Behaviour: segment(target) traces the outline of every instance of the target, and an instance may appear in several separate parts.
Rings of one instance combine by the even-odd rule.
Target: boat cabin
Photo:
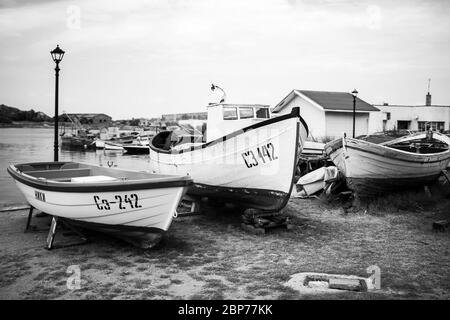
[[[206,142],[212,141],[216,139],[248,126],[252,125],[258,122],[266,120],[270,118],[270,110],[268,105],[250,104],[228,104],[220,103],[218,104],[210,104],[207,108],[208,112],[207,125]]]
[[[156,135],[152,142],[153,146],[162,150],[179,150],[204,144],[222,137],[239,130],[270,118],[270,110],[268,105],[250,104],[231,104],[219,103],[208,105],[206,131],[203,127],[201,132],[194,127],[180,124],[173,128],[167,127],[168,131],[162,132]]]

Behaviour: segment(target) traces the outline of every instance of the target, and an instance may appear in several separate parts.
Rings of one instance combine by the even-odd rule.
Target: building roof
[[[353,111],[353,97],[352,93],[342,92],[314,91],[304,90],[293,90],[279,103],[274,107],[273,112],[278,112],[286,106],[288,102],[292,100],[296,96],[303,96],[312,101],[321,107],[326,111]],[[372,105],[357,97],[356,100],[356,111],[380,111]]]
[[[450,106],[450,105],[397,105],[385,104],[381,104],[379,105],[374,105],[377,107],[387,108],[392,107],[424,107],[422,108],[436,107],[449,108]]]

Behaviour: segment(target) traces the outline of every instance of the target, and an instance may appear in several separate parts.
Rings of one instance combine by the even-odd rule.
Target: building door
[[[411,121],[399,121],[401,120],[397,121],[397,130],[405,130],[410,129],[411,123]]]

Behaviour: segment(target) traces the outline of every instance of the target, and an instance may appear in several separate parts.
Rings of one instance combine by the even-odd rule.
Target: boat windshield
[[[256,110],[255,115],[256,113],[256,118],[261,118],[268,119],[269,117],[269,108],[257,107],[254,109]]]
[[[223,120],[229,120],[252,119],[266,119],[270,118],[269,108],[265,107],[241,106],[237,107],[225,106],[223,108]]]

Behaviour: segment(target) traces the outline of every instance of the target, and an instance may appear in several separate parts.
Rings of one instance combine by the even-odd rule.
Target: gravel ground
[[[204,215],[176,218],[163,241],[151,250],[143,251],[119,240],[95,233],[91,234],[89,244],[48,251],[44,249],[46,231],[23,232],[27,215],[27,210],[0,212],[0,299],[450,299],[450,231],[434,232],[431,227],[433,221],[450,218],[450,198],[444,197],[426,203],[418,207],[418,203],[396,203],[388,199],[389,205],[381,201],[365,208],[346,210],[338,203],[327,203],[314,199],[292,199],[284,211],[289,215],[293,226],[291,230],[275,229],[264,235],[251,234],[242,229],[239,213],[229,209],[208,210]],[[284,285],[294,273],[313,272],[352,275],[368,277],[366,269],[374,264],[381,269],[381,290],[366,292],[301,293]],[[81,281],[79,289],[68,288],[67,283],[71,274],[68,270],[79,268]],[[61,244],[76,241],[76,237],[60,232],[54,243]],[[34,218],[33,223],[40,229],[48,228],[49,218]]]

